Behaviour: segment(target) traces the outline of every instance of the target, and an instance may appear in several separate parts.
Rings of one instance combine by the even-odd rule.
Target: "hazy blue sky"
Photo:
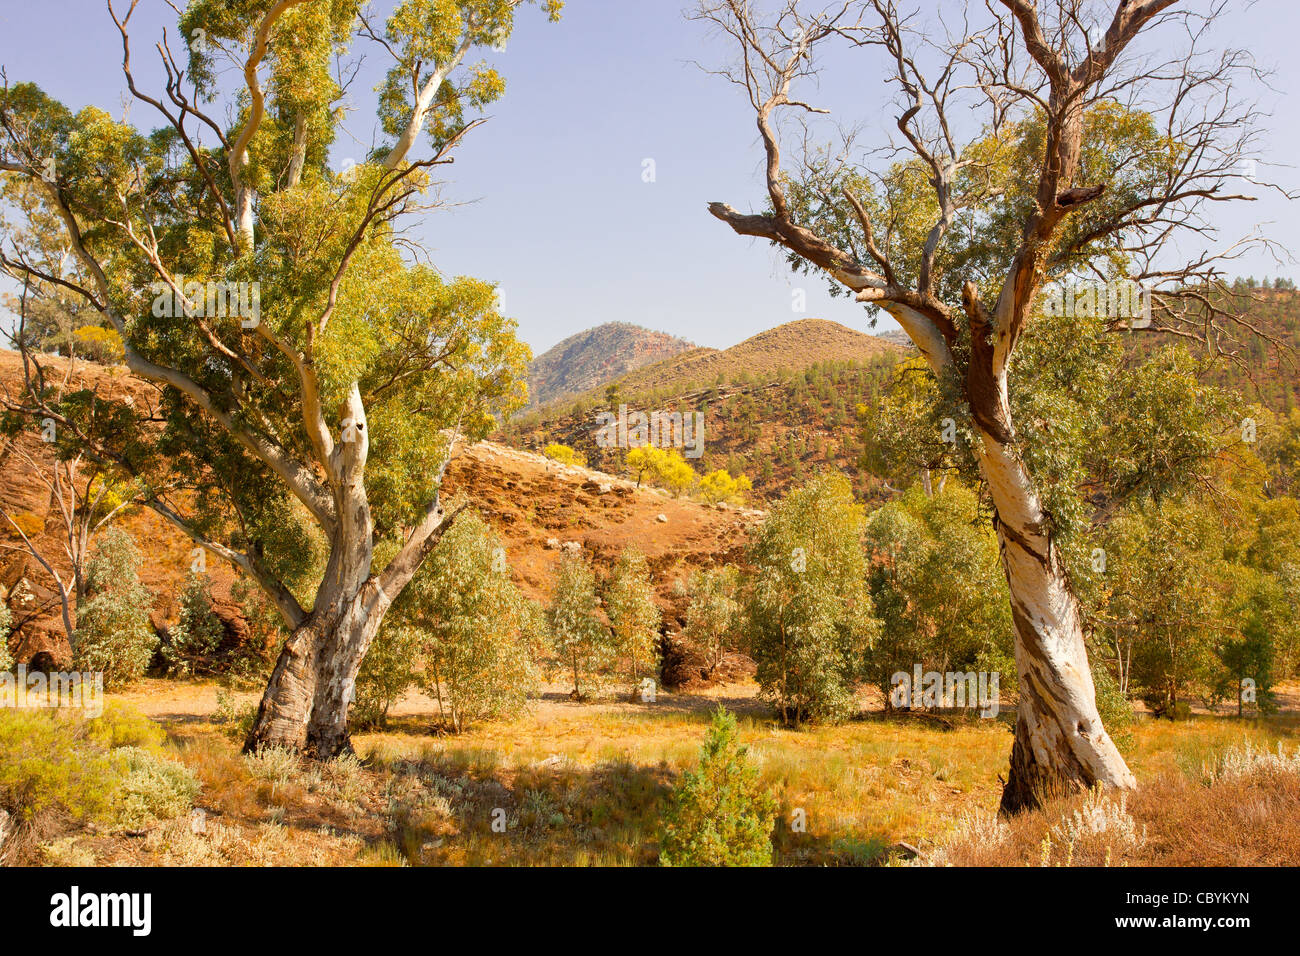
[[[519,320],[521,336],[540,352],[571,333],[610,320],[630,321],[720,348],[793,318],[791,286],[807,288],[807,313],[866,329],[867,313],[847,300],[832,300],[820,280],[792,276],[768,245],[737,238],[704,209],[708,200],[724,200],[742,209],[762,204],[759,153],[750,110],[739,91],[691,64],[694,59],[716,66],[732,52],[682,15],[688,0],[568,0],[562,21],[552,26],[536,8],[523,11],[507,51],[489,54],[509,81],[506,97],[492,107],[490,123],[472,134],[450,169],[447,195],[468,204],[431,215],[418,230],[444,273],[476,275],[502,283],[507,311]],[[73,109],[92,102],[121,116],[124,99],[120,41],[101,0],[0,0],[0,59],[11,81],[32,79]],[[1296,0],[1262,0],[1225,21],[1222,43],[1250,48],[1262,64],[1276,68],[1275,90],[1256,90],[1262,105],[1274,113],[1266,159],[1286,166],[1300,147],[1294,103],[1300,92],[1300,63],[1293,47],[1300,23]],[[881,132],[892,122],[891,95],[868,68],[853,83],[808,94],[844,120]],[[1246,233],[1257,223],[1292,250],[1300,250],[1297,209],[1269,198],[1226,215],[1226,235]],[[375,136],[370,92],[385,65],[373,55],[355,86],[349,128],[357,141],[336,147],[336,161],[363,156]],[[174,15],[162,0],[142,0],[132,26],[138,80],[158,88],[145,64],[163,24],[174,28]],[[1239,264],[1241,274],[1300,276],[1300,270],[1259,256]],[[1292,168],[1269,172],[1293,187],[1300,181]],[[134,105],[134,120],[156,126],[143,104]],[[645,159],[655,160],[656,182],[642,181]],[[371,7],[382,17],[394,2],[378,0]]]

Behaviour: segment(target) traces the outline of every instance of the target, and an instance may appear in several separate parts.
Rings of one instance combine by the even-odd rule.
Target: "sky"
[[[868,311],[844,298],[832,299],[822,279],[793,275],[770,245],[738,237],[707,213],[707,202],[720,199],[742,210],[761,207],[763,198],[759,142],[743,92],[700,67],[725,64],[732,50],[682,13],[687,0],[568,0],[560,23],[550,24],[539,9],[523,10],[506,50],[486,54],[507,79],[506,97],[489,107],[489,121],[470,135],[447,173],[446,197],[458,205],[430,213],[416,228],[436,267],[449,276],[472,275],[500,283],[505,311],[519,321],[519,334],[538,354],[575,332],[609,321],[627,321],[721,349],[791,319],[819,316],[870,332]],[[0,59],[11,82],[30,79],[74,109],[90,103],[121,116],[126,94],[119,37],[101,0],[0,0]],[[1220,44],[1248,48],[1262,65],[1276,71],[1268,87],[1245,91],[1273,116],[1260,158],[1271,178],[1300,190],[1291,158],[1300,153],[1295,97],[1300,94],[1300,64],[1292,42],[1300,30],[1300,5],[1291,0],[1258,0],[1223,21]],[[871,65],[854,63],[847,83],[807,91],[809,98],[832,109],[835,120],[862,124],[867,135],[884,136],[893,119],[892,96]],[[1295,203],[1272,197],[1223,212],[1224,237],[1243,235],[1258,228],[1300,257],[1300,224]],[[371,91],[386,65],[372,53],[350,92],[349,134],[331,154],[335,164],[363,156],[376,138]],[[163,0],[142,0],[131,24],[138,82],[155,92],[160,86],[144,59],[165,25],[174,30],[175,16]],[[1300,277],[1300,267],[1260,254],[1239,261],[1233,273]],[[155,126],[142,104],[134,105],[132,119]],[[394,0],[373,0],[371,9],[382,18]],[[960,9],[959,0],[940,0],[942,9]],[[796,311],[798,290],[806,300],[805,311]]]

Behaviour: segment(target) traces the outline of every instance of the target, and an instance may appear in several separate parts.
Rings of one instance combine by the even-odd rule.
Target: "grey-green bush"
[[[87,582],[90,599],[79,605],[73,664],[80,670],[102,672],[106,688],[128,683],[142,677],[159,643],[148,618],[152,597],[139,581],[140,554],[131,536],[121,528],[110,528],[95,545],[87,565]]]

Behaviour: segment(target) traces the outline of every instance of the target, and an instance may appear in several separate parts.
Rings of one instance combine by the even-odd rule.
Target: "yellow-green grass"
[[[428,715],[400,715],[385,733],[358,734],[353,741],[364,762],[352,795],[345,798],[306,763],[297,778],[274,786],[250,771],[235,742],[203,719],[177,722],[181,754],[203,781],[202,802],[254,827],[285,823],[286,862],[304,862],[318,852],[335,862],[377,864],[450,865],[654,865],[661,807],[678,774],[696,763],[714,700],[664,694],[658,704],[544,702],[517,720],[479,725],[458,736],[434,734]],[[947,727],[928,719],[872,715],[839,726],[786,729],[777,725],[746,688],[725,701],[739,713],[739,734],[781,807],[775,836],[776,860],[781,865],[871,864],[889,861],[900,840],[924,849],[943,841],[964,815],[996,811],[1012,739],[1010,712],[995,720],[949,718]],[[1175,776],[1200,779],[1217,754],[1232,745],[1297,746],[1300,715],[1286,714],[1264,719],[1201,715],[1176,723],[1139,716],[1127,756],[1140,783]],[[333,840],[316,852],[310,847],[321,827],[356,836],[354,851]]]

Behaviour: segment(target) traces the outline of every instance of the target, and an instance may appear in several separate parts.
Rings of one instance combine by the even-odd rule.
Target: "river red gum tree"
[[[1245,53],[1206,54],[1201,48],[1222,8],[1181,13],[1173,0],[1129,0],[1109,5],[1081,0],[1000,0],[971,9],[954,25],[905,14],[889,0],[838,2],[814,14],[785,1],[764,12],[751,0],[706,0],[695,15],[726,37],[737,59],[719,74],[743,89],[755,115],[765,161],[766,209],[751,214],[714,202],[709,211],[738,234],[768,240],[783,249],[796,269],[819,271],[859,301],[888,312],[911,338],[935,376],[964,405],[993,515],[1011,600],[1020,695],[1012,756],[1001,805],[1006,812],[1037,805],[1044,795],[1079,787],[1134,788],[1135,780],[1099,717],[1079,613],[1051,521],[1018,442],[1008,388],[1018,341],[1038,314],[1043,283],[1068,276],[1128,276],[1157,289],[1152,329],[1229,340],[1233,322],[1206,294],[1218,277],[1212,256],[1170,264],[1170,236],[1213,233],[1200,211],[1210,203],[1239,198],[1237,162],[1250,145],[1252,113],[1233,104],[1231,79],[1253,69]],[[820,109],[800,98],[798,88],[859,53],[878,54],[885,82],[898,90],[895,137],[877,150],[861,149],[849,132],[835,148],[812,146]],[[795,163],[782,157],[783,116],[803,129],[803,148]],[[1136,330],[1146,319],[1117,314],[1115,330]],[[1172,57],[1158,44],[1183,43]]]
[[[29,182],[40,192],[39,214],[60,225],[75,268],[52,266],[11,236],[0,261],[36,293],[72,295],[95,309],[121,340],[128,369],[158,390],[150,409],[132,409],[88,392],[63,397],[39,386],[6,401],[10,410],[56,423],[60,441],[139,481],[142,502],[259,585],[290,631],[266,689],[246,748],[283,747],[328,758],[348,749],[347,714],[359,665],[386,613],[438,540],[449,520],[438,489],[456,436],[474,439],[492,428],[498,413],[523,404],[527,351],[497,309],[495,287],[473,278],[448,281],[416,261],[403,222],[438,205],[437,172],[480,121],[473,115],[503,93],[503,79],[485,63],[467,65],[472,52],[500,48],[526,0],[402,0],[383,24],[371,23],[355,0],[194,0],[154,49],[168,80],[158,96],[140,89],[133,74],[130,23],[137,1],[109,3],[105,23],[122,44],[124,78],[141,112],[161,122],[147,133],[89,107],[74,113],[31,84],[6,84],[0,97],[0,175]],[[378,121],[387,140],[358,162],[329,159],[346,115],[341,104],[360,43],[391,62],[378,102]],[[220,90],[221,64],[234,63],[240,87]],[[257,291],[232,303],[222,296],[231,287]],[[223,102],[233,120],[223,123],[213,116]],[[555,20],[562,4],[546,0],[543,8]]]

